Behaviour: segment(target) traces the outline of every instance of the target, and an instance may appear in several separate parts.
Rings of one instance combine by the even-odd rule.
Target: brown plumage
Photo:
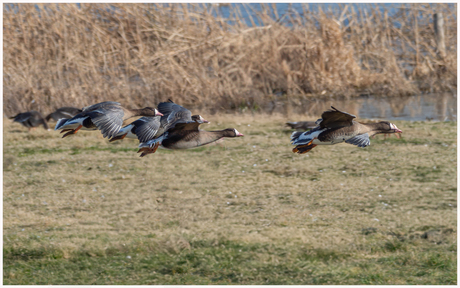
[[[339,110],[331,106],[332,110],[324,111],[321,118],[315,122],[319,125],[315,128],[306,132],[294,132],[291,136],[291,143],[296,146],[292,152],[301,154],[306,153],[318,145],[331,145],[344,142],[362,147],[370,145],[369,137],[381,133],[389,134],[392,133],[403,133],[393,124],[386,121],[375,123],[360,123],[354,120],[356,116]]]
[[[191,130],[186,127],[195,125],[192,123],[186,125],[183,129],[178,129],[166,132],[166,133],[157,139],[144,143],[139,146],[141,149],[137,152],[142,152],[140,158],[148,154],[154,153],[160,144],[163,147],[169,149],[189,149],[205,145],[226,137],[231,138],[245,136],[233,128],[228,128],[223,130],[213,131],[205,131],[197,129]]]
[[[216,131],[192,130],[181,130],[170,132],[168,132],[168,137],[162,141],[162,147],[169,149],[186,149],[193,148],[205,145],[226,137],[231,138],[245,136],[233,128],[227,128],[227,129]]]

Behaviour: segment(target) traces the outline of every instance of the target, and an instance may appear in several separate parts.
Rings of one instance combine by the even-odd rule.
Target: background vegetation
[[[390,10],[374,5],[338,5],[337,9],[313,11],[308,4],[304,4],[302,15],[296,9],[280,18],[272,5],[261,5],[261,11],[255,13],[251,7],[245,5],[230,9],[230,16],[224,19],[217,5],[109,4],[60,4],[4,4],[3,11],[3,89],[4,112],[9,115],[33,108],[47,113],[56,108],[70,105],[80,107],[106,100],[117,100],[130,107],[153,106],[171,97],[179,103],[193,107],[209,107],[217,109],[233,109],[241,106],[256,108],[264,103],[289,97],[328,96],[350,96],[359,94],[400,95],[424,92],[457,91],[457,25],[456,4],[399,4]],[[441,57],[437,52],[432,20],[434,12],[442,12],[444,16],[447,54]],[[242,19],[240,8],[253,12],[249,19]],[[33,107],[28,104],[35,99]]]
[[[457,284],[457,150],[456,122],[395,122],[404,131],[402,139],[375,137],[370,146],[362,149],[345,144],[316,148],[304,155],[292,154],[288,140],[290,131],[282,127],[286,116],[246,116],[234,117],[216,115],[207,119],[213,122],[203,127],[208,130],[235,127],[246,136],[221,143],[184,151],[160,151],[143,158],[138,158],[136,141],[127,139],[115,144],[109,143],[97,132],[80,132],[72,138],[61,139],[59,134],[39,128],[31,133],[17,123],[4,120],[3,181],[3,284],[325,284]]]

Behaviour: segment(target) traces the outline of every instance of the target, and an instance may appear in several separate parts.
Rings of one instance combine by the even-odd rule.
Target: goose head
[[[395,124],[391,123],[387,121],[383,121],[378,123],[379,129],[381,132],[382,133],[402,133],[402,130],[398,129]]]
[[[237,129],[231,128],[226,128],[228,129],[223,130],[225,137],[240,137],[244,136],[244,135],[236,130]]]
[[[210,122],[206,120],[200,115],[194,115],[190,118],[192,118],[192,120],[200,124],[206,123],[210,123]]]

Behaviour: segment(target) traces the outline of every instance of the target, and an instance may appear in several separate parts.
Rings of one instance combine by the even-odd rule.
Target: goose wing
[[[345,142],[349,144],[355,145],[359,147],[365,147],[370,145],[369,133],[365,133],[353,137],[349,139],[346,141]]]
[[[121,106],[111,105],[106,105],[98,108],[94,110],[88,112],[84,111],[86,115],[90,117],[92,121],[101,132],[104,138],[107,137],[111,138],[115,136],[119,131],[122,128],[124,112]]]
[[[330,110],[323,112],[321,121],[317,121],[317,124],[319,124],[321,128],[336,128],[345,127],[353,125],[353,119],[357,117],[356,116],[339,110],[331,106],[332,110]]]
[[[167,101],[169,102],[163,102],[158,105],[158,111],[163,114],[166,120],[172,125],[179,123],[184,123],[191,122],[192,120],[191,115],[191,111],[187,109],[180,105],[176,104],[171,100]]]
[[[82,109],[83,112],[87,112],[103,108],[109,106],[120,106],[122,105],[118,102],[112,101],[107,101],[99,103],[84,107]]]
[[[203,123],[199,123],[195,121],[190,121],[192,122],[182,123],[177,123],[172,127],[168,129],[168,132],[183,130],[188,130],[197,131],[199,130],[199,126]]]
[[[135,129],[134,131],[137,137],[140,142],[146,142],[154,138],[158,132],[160,127],[161,122],[160,121],[161,116],[158,116],[154,117],[143,117],[137,120],[130,124],[134,125]]]

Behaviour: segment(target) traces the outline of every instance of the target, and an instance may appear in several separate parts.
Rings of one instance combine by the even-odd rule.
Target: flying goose
[[[76,133],[79,129],[88,130],[100,130],[104,138],[107,137],[111,138],[115,136],[122,127],[124,121],[130,118],[138,116],[153,116],[164,115],[154,108],[148,107],[140,109],[130,109],[122,107],[120,103],[111,101],[106,101],[83,108],[81,113],[78,114],[72,118],[68,119],[60,119],[55,126],[55,130],[64,130],[60,133],[67,132],[62,138],[63,138]]]
[[[29,131],[33,128],[40,126],[38,125],[43,125],[44,129],[49,130],[49,128],[45,120],[40,112],[33,110],[30,111],[22,113],[19,113],[9,119],[14,119],[13,123],[14,122],[17,122],[28,128]]]
[[[140,144],[138,153],[143,152],[140,156],[141,157],[155,152],[159,145],[167,149],[187,149],[202,146],[214,142],[222,138],[227,137],[233,138],[234,137],[242,137],[244,135],[233,128],[228,128],[223,130],[213,131],[209,131],[199,130],[197,124],[189,123],[178,129],[173,129],[166,132],[158,138]]]
[[[317,120],[316,123],[318,126],[311,130],[306,132],[293,132],[291,136],[291,143],[296,146],[292,152],[301,154],[306,153],[318,145],[331,145],[344,142],[350,144],[356,145],[359,147],[365,147],[370,145],[369,137],[380,133],[390,134],[391,133],[402,133],[402,131],[396,127],[396,125],[387,121],[366,124],[357,122],[353,120],[356,116],[339,110],[331,106],[332,110],[328,110],[322,113],[322,118]]]
[[[82,110],[78,108],[70,107],[62,107],[60,108],[59,108],[53,112],[46,116],[45,120],[48,121],[52,118],[53,120],[57,121],[60,119],[69,119],[82,112]]]

